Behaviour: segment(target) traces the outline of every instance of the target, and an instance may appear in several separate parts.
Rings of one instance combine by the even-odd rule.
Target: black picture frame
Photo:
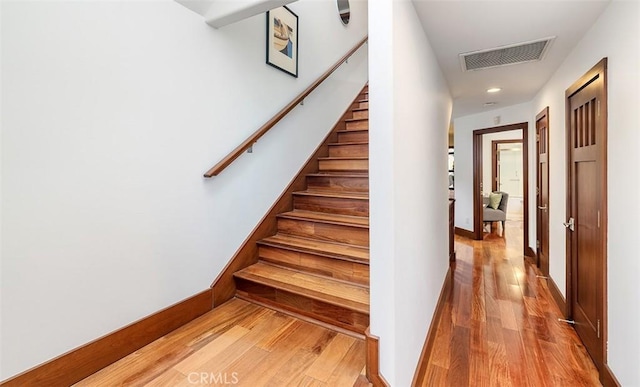
[[[298,78],[298,47],[299,29],[298,16],[286,6],[284,6],[266,12],[266,63],[294,77]]]

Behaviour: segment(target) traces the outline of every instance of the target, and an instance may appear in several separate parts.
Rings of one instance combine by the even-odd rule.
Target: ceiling
[[[448,83],[453,100],[453,118],[481,112],[530,101],[547,81],[611,1],[605,0],[506,1],[452,0],[413,0],[418,15],[440,66]],[[546,38],[556,36],[545,56],[541,61],[467,72],[462,71],[459,54]],[[502,88],[501,92],[490,94],[485,91],[493,87]],[[490,106],[483,106],[488,102],[496,102]]]

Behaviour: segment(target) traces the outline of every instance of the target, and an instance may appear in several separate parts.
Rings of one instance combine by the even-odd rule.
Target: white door
[[[498,186],[499,190],[504,192],[509,193],[510,197],[523,197],[522,166],[522,151],[521,147],[517,147],[512,144],[500,144],[499,149],[499,167]]]

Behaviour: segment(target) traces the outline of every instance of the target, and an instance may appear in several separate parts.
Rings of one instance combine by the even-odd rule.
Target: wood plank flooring
[[[539,273],[534,266],[522,260],[522,223],[508,221],[503,239],[501,227],[485,235],[484,241],[473,241],[456,236],[457,260],[454,267],[452,292],[446,301],[427,369],[424,386],[599,386],[597,371],[572,328],[556,320],[562,316],[550,296],[545,280],[536,277]],[[76,386],[178,386],[201,385],[279,386],[370,386],[362,375],[365,364],[365,346],[363,341],[239,299],[234,299],[82,381]]]
[[[522,253],[522,222],[507,221],[503,238],[501,226],[494,225],[491,233],[486,233],[483,241],[473,241],[456,235],[456,254],[457,260],[452,268],[453,282],[452,292],[446,302],[429,362],[423,386],[600,386],[597,370],[575,332],[568,324],[557,321],[562,315],[551,297],[545,280],[537,277],[540,273],[531,263],[523,261]]]
[[[211,385],[262,386],[353,386],[357,381],[364,387],[361,376],[365,365],[365,341],[339,333],[239,299],[234,299],[76,384],[76,386],[178,386]]]

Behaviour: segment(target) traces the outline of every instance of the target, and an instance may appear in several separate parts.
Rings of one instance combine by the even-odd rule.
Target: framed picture
[[[267,12],[266,63],[279,69],[297,78],[298,76],[298,16],[287,7],[284,6]]]

